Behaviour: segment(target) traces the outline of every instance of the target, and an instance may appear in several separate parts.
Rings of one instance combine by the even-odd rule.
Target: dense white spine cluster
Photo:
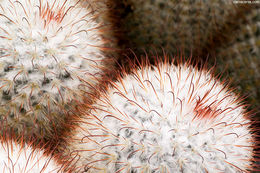
[[[20,144],[11,140],[7,140],[9,141],[1,141],[0,146],[0,169],[2,173],[35,173],[39,172],[46,173],[55,173],[63,171],[61,170],[62,166],[57,163],[52,159],[54,158],[50,156],[46,156],[46,154],[44,154],[44,151],[40,149],[36,149],[32,147],[28,144]]]
[[[91,113],[86,113],[79,121],[79,125],[75,132],[69,139],[69,149],[75,154],[79,156],[78,165],[83,171],[116,173],[123,172],[195,172],[199,173],[216,172],[232,173],[250,170],[254,153],[253,149],[255,145],[251,129],[251,123],[240,99],[222,82],[212,76],[211,71],[201,70],[185,64],[176,66],[162,63],[158,65],[143,67],[113,83],[113,87],[108,89],[107,93],[102,93],[97,102],[92,106]]]
[[[86,1],[84,8],[80,5],[82,1],[70,0],[61,1],[57,0],[0,0],[0,84],[1,114],[12,115],[16,117],[20,114],[36,114],[41,116],[51,113],[55,108],[59,109],[71,100],[75,95],[79,95],[80,86],[87,90],[90,85],[96,82],[95,77],[99,76],[102,70],[104,57],[102,52],[105,42],[102,36],[102,24],[95,22],[94,12]],[[88,84],[82,85],[81,80]]]

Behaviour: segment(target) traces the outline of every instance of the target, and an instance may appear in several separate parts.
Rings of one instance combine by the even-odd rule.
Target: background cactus
[[[152,45],[156,49],[163,47],[164,48],[173,54],[177,54],[180,50],[188,56],[205,43],[211,34],[211,29],[216,28],[217,25],[230,15],[230,13],[235,13],[235,9],[232,0],[227,1],[223,0],[217,1],[213,0],[207,1],[200,1],[186,0],[182,1],[178,0],[168,0],[170,1],[156,0],[141,1],[131,0],[125,0],[120,4],[122,7],[122,13],[124,13],[124,18],[120,20],[123,24],[122,27],[126,32],[124,37],[129,42],[129,46],[137,51],[142,53],[143,49],[150,50]]]
[[[143,66],[139,69],[134,69],[133,73],[119,77],[117,82],[111,82],[112,87],[101,93],[95,104],[82,106],[87,110],[80,113],[82,118],[77,119],[78,125],[68,137],[67,144],[72,156],[76,155],[80,157],[77,163],[78,167],[82,167],[82,171],[95,172],[188,172],[236,172],[254,170],[254,156],[256,156],[254,149],[258,144],[255,137],[255,131],[252,127],[251,114],[245,111],[245,105],[240,102],[244,99],[234,94],[225,81],[221,81],[212,75],[212,71],[203,68],[193,67],[188,63],[175,65],[166,63],[160,63],[155,66]]]
[[[230,31],[233,33],[216,48],[208,49],[209,54],[213,54],[216,55],[216,66],[218,67],[218,71],[223,71],[223,69],[226,69],[226,76],[229,76],[230,79],[233,80],[233,85],[241,92],[248,95],[247,101],[252,104],[251,108],[259,109],[260,103],[260,70],[260,8],[248,10],[246,16],[237,16],[238,19],[244,17],[244,20],[241,21],[236,30]],[[211,64],[213,64],[213,60],[210,60]],[[224,26],[229,28],[229,25]],[[227,37],[227,35],[224,36]]]
[[[7,126],[12,127],[19,133],[26,127],[25,133],[32,133],[40,138],[53,133],[52,123],[58,127],[59,123],[63,121],[64,115],[67,111],[68,105],[72,106],[71,100],[76,97],[79,101],[82,93],[90,92],[90,90],[96,82],[96,78],[101,77],[108,62],[104,52],[107,48],[109,41],[103,35],[106,29],[105,24],[100,21],[97,8],[92,7],[91,1],[78,1],[70,0],[62,1],[50,0],[46,1],[40,0],[2,0],[0,3],[0,67],[0,90],[1,104],[0,119],[7,121]]]

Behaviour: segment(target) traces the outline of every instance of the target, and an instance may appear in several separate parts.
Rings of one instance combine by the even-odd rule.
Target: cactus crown
[[[220,171],[227,172],[234,172],[245,171],[252,168],[253,150],[254,143],[250,127],[251,123],[241,101],[226,85],[217,78],[213,77],[210,70],[198,69],[187,64],[177,66],[165,63],[159,63],[158,65],[143,67],[129,75],[126,75],[117,82],[112,82],[113,87],[108,89],[107,93],[102,93],[96,104],[93,105],[90,113],[86,112],[80,120],[79,128],[76,129],[74,141],[70,143],[70,148],[78,153],[80,157],[78,165],[82,165],[91,172],[101,171],[114,172],[216,172]]]

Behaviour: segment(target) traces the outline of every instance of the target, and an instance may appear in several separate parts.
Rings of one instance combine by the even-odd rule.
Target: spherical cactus
[[[27,125],[36,122],[40,123],[50,121],[52,115],[59,116],[66,106],[75,97],[79,98],[81,94],[81,90],[88,91],[92,85],[96,83],[96,78],[101,75],[105,65],[105,56],[103,52],[107,41],[102,35],[104,27],[101,22],[96,21],[96,15],[91,7],[90,2],[84,1],[84,8],[81,1],[71,0],[60,1],[54,0],[1,0],[0,5],[0,81],[1,113],[1,119],[7,119],[10,125],[18,128],[18,132],[24,123],[18,124],[24,120]]]
[[[242,172],[254,169],[254,159],[255,153],[254,148],[258,145],[255,136],[255,132],[252,127],[253,121],[250,120],[250,113],[246,112],[245,105],[241,103],[242,99],[231,91],[233,90],[228,88],[225,81],[221,82],[218,78],[213,76],[212,71],[189,65],[189,63],[176,65],[165,63],[158,63],[154,66],[146,65],[135,69],[132,74],[125,74],[115,82],[111,82],[112,86],[108,88],[106,92],[102,92],[93,106],[85,105],[88,109],[80,113],[82,117],[77,120],[78,124],[73,133],[68,139],[68,147],[71,151],[70,156],[79,155],[77,165],[86,171],[93,172],[200,172]]]
[[[14,137],[10,134],[6,135],[0,137],[0,169],[2,173],[26,173],[24,172],[32,173],[37,172],[50,173],[54,173],[63,172],[66,167],[64,165],[66,164],[60,164],[56,159],[59,157],[52,155],[52,152],[48,152],[39,145],[36,145],[32,139],[30,142],[25,142],[22,136],[18,137]]]

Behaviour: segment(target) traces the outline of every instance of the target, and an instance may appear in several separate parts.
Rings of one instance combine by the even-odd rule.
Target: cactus
[[[218,47],[213,48],[215,49],[208,50],[208,53],[216,55],[218,71],[222,71],[224,67],[228,67],[226,75],[230,76],[233,81],[233,85],[237,87],[239,91],[249,95],[247,101],[251,104],[253,108],[257,109],[260,105],[260,72],[260,58],[259,60],[260,52],[260,8],[255,8],[246,13],[245,17],[245,21],[238,26],[238,31],[234,32],[229,38],[229,40],[223,43]],[[226,28],[230,28],[230,25],[227,25]],[[258,118],[260,118],[260,114],[258,112]],[[241,20],[240,15],[237,19]],[[227,38],[226,32],[223,33]]]
[[[235,11],[234,5],[232,4],[232,0],[222,0],[218,1],[214,0],[205,1],[183,0],[184,1],[176,0],[170,0],[166,1],[162,0],[150,0],[144,1],[125,0],[119,5],[129,10],[122,9],[122,13],[123,13],[121,22],[123,23],[122,27],[127,33],[123,36],[126,41],[127,46],[137,50],[134,52],[143,52],[143,49],[149,50],[153,47],[159,52],[158,48],[163,47],[173,54],[175,54],[181,51],[188,56],[195,53],[196,54],[197,49],[201,48],[211,35],[211,29],[216,28],[218,24]]]
[[[48,173],[53,172],[59,172],[57,171],[61,169],[60,168],[53,160],[52,161],[50,156],[48,157],[44,156],[43,151],[37,149],[33,149],[29,146],[25,144],[24,146],[20,145],[13,142],[7,142],[3,143],[2,141],[0,148],[0,168],[3,173],[12,172],[10,173],[23,172],[29,172],[27,171],[36,172],[44,172]]]
[[[251,104],[253,108],[259,108],[260,104],[259,82],[260,54],[259,36],[260,8],[258,1],[253,1],[246,3],[242,1],[226,0],[169,0],[148,0],[144,1],[130,0],[122,0],[118,7],[121,11],[121,29],[125,31],[120,45],[134,49],[136,54],[142,54],[143,50],[155,52],[162,55],[161,46],[170,54],[175,55],[181,54],[201,59],[205,62],[206,58],[211,66],[216,63],[220,73],[226,67],[227,74],[234,81],[233,86],[238,87],[238,90],[250,96],[246,100]],[[257,117],[260,118],[259,112]]]
[[[80,171],[99,172],[219,172],[236,172],[254,170],[254,156],[258,155],[253,151],[258,144],[252,124],[251,113],[246,111],[246,106],[242,102],[242,98],[235,94],[228,84],[212,74],[212,70],[192,66],[188,63],[175,65],[166,63],[158,63],[154,66],[148,65],[143,65],[139,68],[135,68],[131,74],[123,74],[123,78],[119,76],[117,82],[111,82],[111,86],[105,91],[101,92],[100,96],[93,105],[83,105],[80,118],[75,119],[78,124],[72,134],[68,135],[67,142],[68,147],[67,154],[72,156],[76,155],[80,157],[76,163]]]
[[[92,8],[90,2],[84,1],[84,7],[82,1],[66,0],[67,1],[47,0],[2,0],[0,3],[0,48],[0,95],[1,99],[0,112],[0,119],[6,119],[10,127],[15,127],[18,133],[22,131],[25,123],[29,133],[36,126],[37,129],[35,134],[41,136],[45,135],[47,131],[51,131],[49,122],[56,118],[62,121],[62,116],[66,111],[68,106],[73,98],[80,99],[82,92],[89,92],[90,88],[96,83],[96,79],[102,75],[102,71],[105,67],[105,56],[103,52],[107,41],[102,35],[104,27],[102,23],[95,20],[98,16]],[[84,80],[84,85],[81,84]]]
[[[54,173],[62,172],[66,168],[64,163],[63,165],[58,161],[59,155],[54,155],[50,150],[48,151],[38,144],[36,145],[34,140],[32,139],[26,142],[23,135],[16,137],[9,131],[5,131],[4,134],[0,138],[0,169],[2,173],[18,173],[33,172]]]

